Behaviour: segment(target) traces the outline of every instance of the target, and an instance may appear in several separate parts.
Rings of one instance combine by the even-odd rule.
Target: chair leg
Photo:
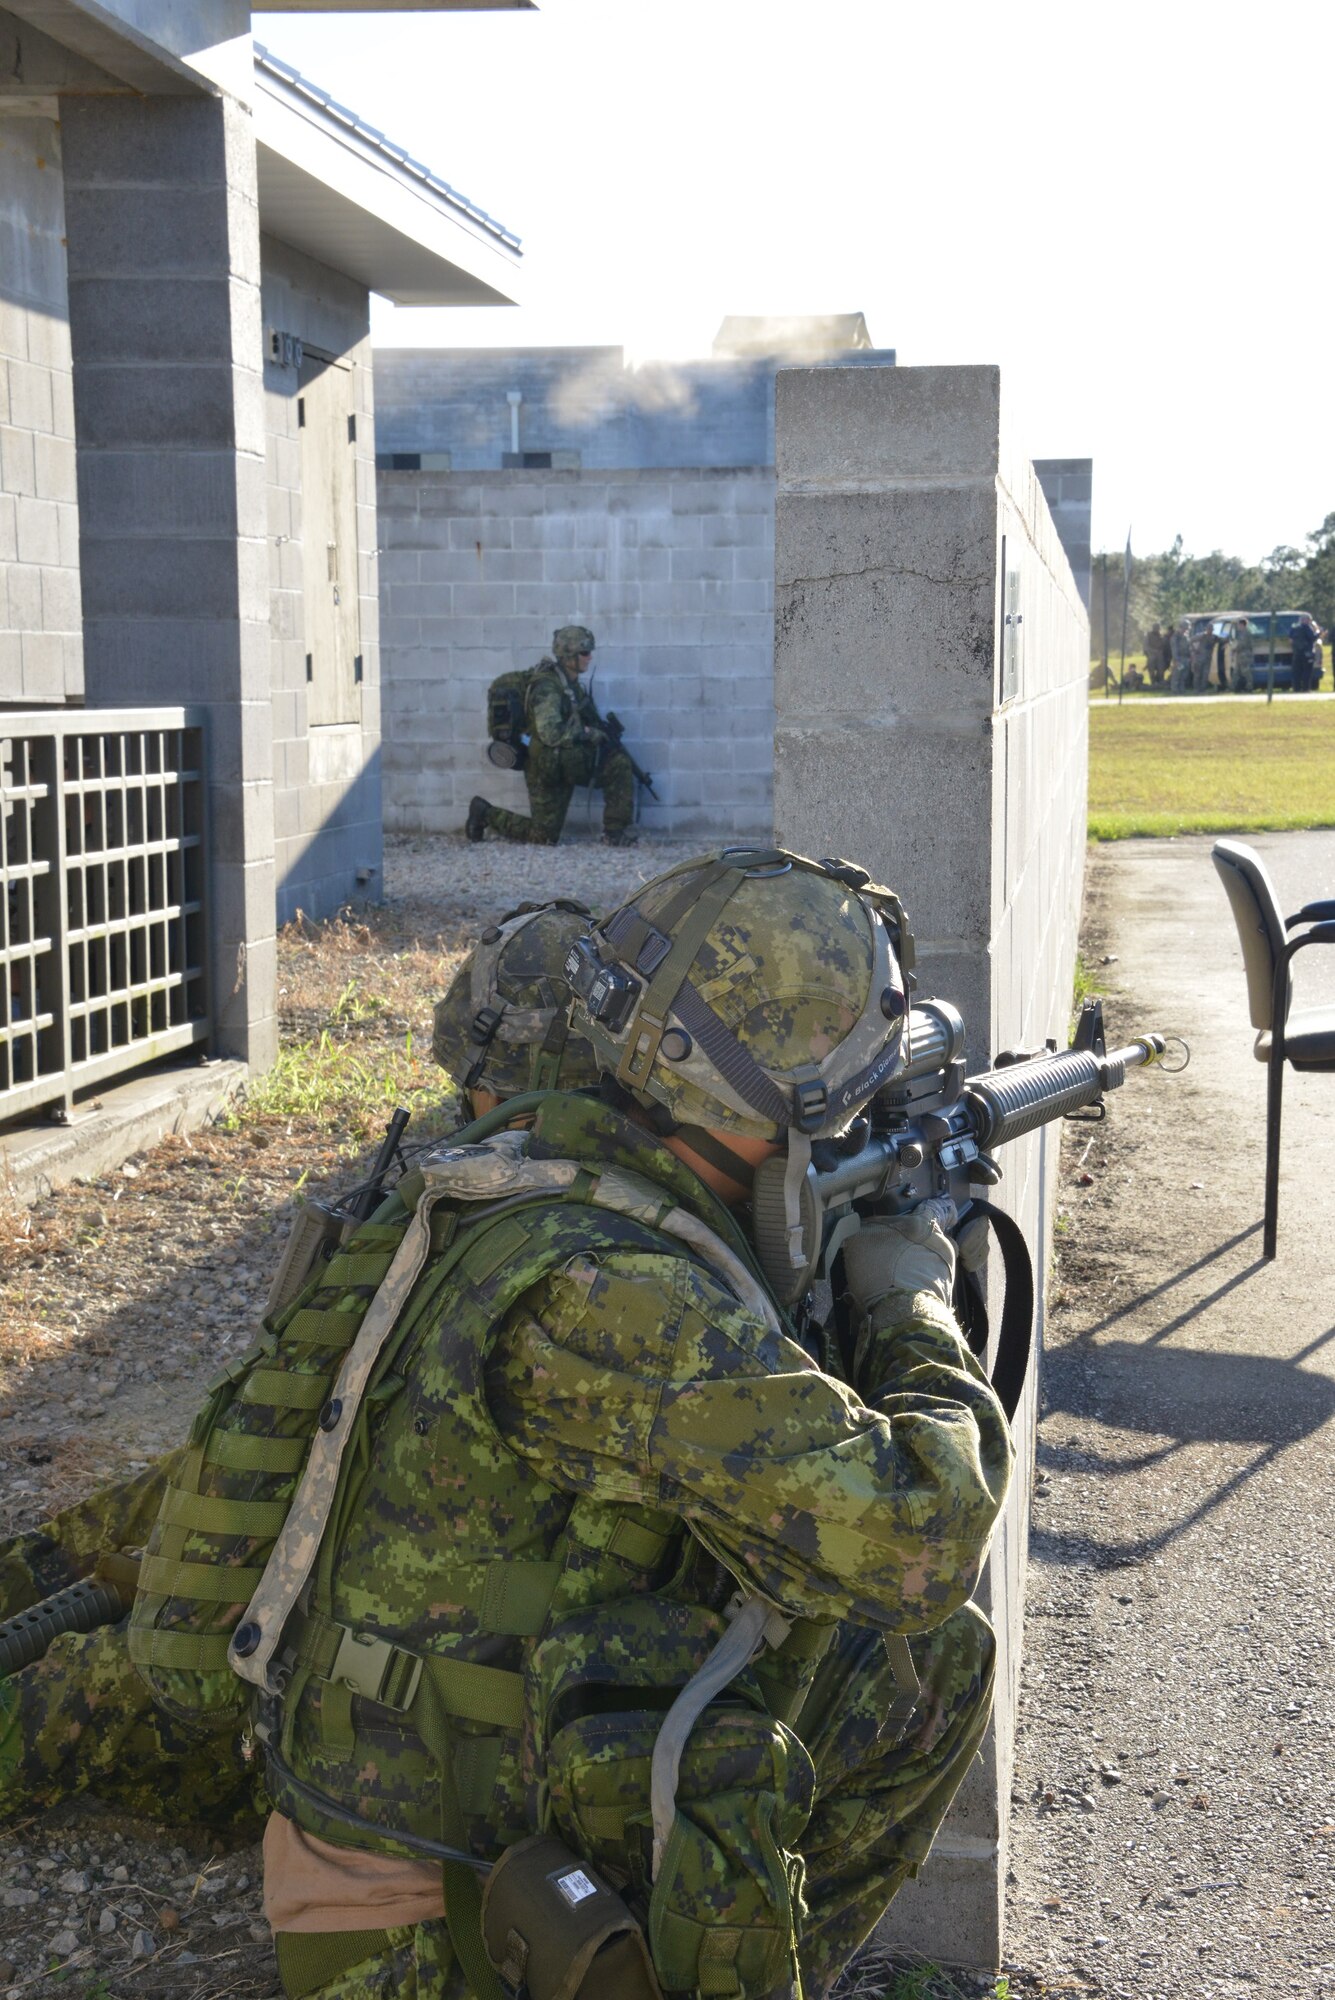
[[[1284,1063],[1282,1053],[1277,1061],[1273,1043],[1268,1069],[1265,1184],[1263,1237],[1263,1258],[1273,1261],[1277,1254],[1277,1214],[1278,1206],[1282,1096]]]

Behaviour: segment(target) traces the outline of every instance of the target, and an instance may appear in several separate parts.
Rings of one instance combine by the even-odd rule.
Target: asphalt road
[[[1111,1042],[1148,1026],[1184,1035],[1193,1055],[1184,1075],[1132,1077],[1100,1127],[1067,1127],[1039,1444],[1021,1731],[1015,1776],[1009,1943],[1017,1990],[1171,2000],[1335,1996],[1335,1649],[1331,1637],[1335,1574],[1335,1076],[1287,1074],[1278,1261],[1260,1261],[1266,1068],[1254,1060],[1239,946],[1206,838],[1122,842],[1090,851],[1085,954],[1108,996]],[[1335,832],[1256,836],[1286,911],[1335,890]],[[1335,949],[1315,947],[1297,961],[1295,1007],[1335,1004]]]

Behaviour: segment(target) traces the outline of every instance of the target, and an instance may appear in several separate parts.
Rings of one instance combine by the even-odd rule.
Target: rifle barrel
[[[979,1148],[999,1147],[1070,1112],[1099,1101],[1105,1092],[1120,1087],[1129,1069],[1154,1063],[1164,1051],[1164,1037],[1151,1033],[1105,1056],[1077,1050],[1039,1058],[965,1080],[962,1103]],[[815,1176],[820,1198],[825,1204],[875,1195],[882,1189],[899,1162],[900,1135],[874,1136],[861,1150]],[[952,1009],[941,1007],[941,1018],[933,1020],[925,1007],[912,1009],[914,1063],[906,1074],[924,1074],[929,1045],[938,1053],[950,1045]],[[915,1120],[903,1136],[917,1145],[923,1134]],[[917,1068],[921,1026],[923,1071]]]
[[[1155,1062],[1164,1050],[1164,1037],[1152,1034],[1102,1057],[1087,1051],[1071,1051],[1023,1063],[966,1080],[965,1094],[975,1115],[977,1141],[984,1147],[1000,1146],[1074,1110],[1098,1101],[1106,1091],[1120,1087],[1128,1069]]]

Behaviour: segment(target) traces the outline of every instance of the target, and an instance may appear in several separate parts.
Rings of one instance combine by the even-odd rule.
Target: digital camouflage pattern
[[[578,624],[570,624],[559,628],[553,633],[553,655],[558,661],[594,653],[596,642],[593,632],[588,628]]]
[[[532,844],[558,843],[575,786],[592,785],[604,794],[603,825],[607,835],[622,834],[633,818],[634,780],[627,753],[607,746],[600,715],[589,691],[554,662],[544,662],[528,687],[527,711],[531,734],[524,776],[528,790],[531,818],[491,804],[486,807],[485,826],[506,838]]]
[[[129,1659],[124,1623],[58,1639],[41,1660],[0,1682],[0,1825],[10,1824],[87,1788],[105,1804],[170,1823],[198,1822],[237,1838],[254,1837],[260,1806],[256,1772],[243,1764],[238,1743],[221,1748],[161,1716]],[[137,1548],[146,1543],[162,1497],[181,1455],[174,1452],[129,1481],[103,1489],[33,1530],[0,1545],[0,1617],[10,1617],[87,1573],[104,1551]]]
[[[124,1622],[58,1638],[40,1660],[0,1683],[0,1827],[49,1808],[86,1789],[106,1805],[170,1825],[201,1823],[236,1840],[255,1838],[266,1807],[258,1770],[243,1761],[239,1738],[207,1737],[160,1712],[129,1659]]]
[[[803,1897],[807,1911],[799,1957],[804,2000],[818,2000],[829,1991],[902,1883],[921,1866],[960,1782],[981,1745],[991,1708],[995,1648],[991,1630],[973,1606],[966,1605],[933,1630],[914,1634],[908,1642],[920,1687],[910,1709],[877,1630],[842,1624],[801,1712],[799,1732],[815,1767],[815,1805],[798,1847],[806,1870]],[[388,1930],[374,1955],[316,1989],[318,2000],[466,2000],[471,1990],[458,1970],[443,1920]]]
[[[723,868],[731,856],[710,857],[669,871],[637,890],[630,904],[598,927],[614,935],[622,919],[635,914],[680,949],[702,920],[708,926],[680,970],[712,1013],[762,1069],[780,1081],[844,1054],[849,1075],[899,1037],[905,1010],[901,976],[875,911],[840,880],[773,850],[745,874],[710,920],[710,901],[728,890]],[[676,1121],[769,1138],[779,1136],[780,1127],[733,1093],[721,1093],[719,1067],[689,1042],[685,1051],[665,1036],[648,1071],[636,1074],[631,1088],[666,1108]],[[641,1034],[635,1019],[616,1038],[575,1004],[575,1019],[585,1026],[602,1065],[630,1081],[622,1061]],[[681,981],[674,973],[672,985],[647,1013],[670,1019]],[[892,987],[900,1009],[888,1018],[880,1003],[884,986]],[[846,1127],[855,1106],[833,1122]],[[620,948],[623,958],[636,956],[628,944]]]
[[[177,1455],[171,1453],[131,1479],[100,1490],[29,1531],[21,1533],[0,1544],[0,1618],[9,1618],[91,1572],[99,1556],[108,1551],[141,1547],[148,1538]]]
[[[1006,1486],[1010,1447],[1004,1420],[978,1365],[936,1301],[903,1298],[876,1331],[867,1379],[891,1384],[868,1409],[851,1389],[819,1373],[799,1346],[748,1311],[712,1273],[642,1223],[573,1201],[504,1215],[486,1230],[444,1236],[382,1358],[384,1392],[367,1400],[337,1508],[338,1529],[322,1550],[292,1686],[275,1718],[271,1787],[282,1810],[323,1838],[404,1851],[396,1832],[438,1837],[446,1827],[424,1743],[456,1743],[457,1839],[492,1856],[535,1826],[542,1802],[524,1762],[523,1666],[538,1635],[592,1605],[610,1605],[589,1658],[602,1653],[625,1600],[669,1581],[683,1600],[717,1609],[740,1576],[800,1618],[866,1624],[882,1681],[867,1696],[883,1719],[893,1676],[877,1634],[948,1622],[967,1598]],[[527,1150],[530,1161],[628,1168],[704,1219],[736,1255],[750,1257],[735,1219],[658,1143],[593,1100],[554,1096],[542,1106]],[[332,1672],[344,1635],[394,1634],[377,1700],[344,1687]],[[470,1272],[468,1305],[442,1276],[453,1252],[493,1238]],[[185,1559],[237,1560],[253,1574],[259,1548],[223,1551],[192,1535]],[[312,1794],[371,1823],[359,1834],[312,1802]],[[228,1414],[242,1421],[277,1412],[237,1398]],[[401,1947],[418,1956],[441,1952],[424,1933]],[[829,1918],[846,1929],[863,1921],[846,1907]],[[960,1773],[932,1766],[946,1794]],[[404,1664],[427,1662],[415,1692]],[[866,1871],[884,1882],[885,1856]],[[349,1277],[330,1268],[331,1293]]]
[[[598,1071],[590,1042],[570,1028],[568,1014],[570,995],[563,971],[571,942],[587,929],[591,914],[581,904],[563,901],[544,906],[526,904],[487,930],[460,967],[446,995],[435,1005],[432,1056],[463,1088],[486,1090],[503,1099],[539,1088],[575,1089],[596,1084]]]

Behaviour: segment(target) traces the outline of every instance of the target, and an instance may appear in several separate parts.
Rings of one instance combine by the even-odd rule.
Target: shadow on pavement
[[[1089,1539],[1035,1531],[1034,1555],[1043,1562],[1094,1562],[1104,1568],[1141,1563],[1209,1516],[1291,1446],[1316,1433],[1335,1416],[1335,1380],[1290,1361],[1243,1353],[1164,1348],[1155,1339],[1145,1344],[1117,1341],[1099,1344],[1100,1380],[1096,1421],[1118,1431],[1150,1435],[1167,1441],[1132,1457],[1096,1450],[1039,1444],[1039,1463],[1062,1473],[1136,1477],[1193,1445],[1221,1443],[1260,1447],[1255,1456],[1207,1494],[1182,1518],[1150,1534],[1123,1541],[1091,1545]],[[1080,1370],[1063,1367],[1058,1356],[1045,1384],[1048,1408],[1091,1418],[1089,1385]],[[1304,1357],[1335,1336],[1333,1328],[1302,1351]]]
[[[1133,1315],[1152,1300],[1176,1288],[1260,1231],[1263,1225],[1258,1221],[1232,1236],[1192,1264],[1184,1267],[1159,1284],[1127,1301],[1088,1328],[1081,1336],[1081,1340],[1087,1343],[1116,1323]],[[1220,1291],[1194,1305],[1174,1325],[1193,1315],[1235,1285],[1262,1268],[1262,1260],[1258,1260],[1224,1285]]]

